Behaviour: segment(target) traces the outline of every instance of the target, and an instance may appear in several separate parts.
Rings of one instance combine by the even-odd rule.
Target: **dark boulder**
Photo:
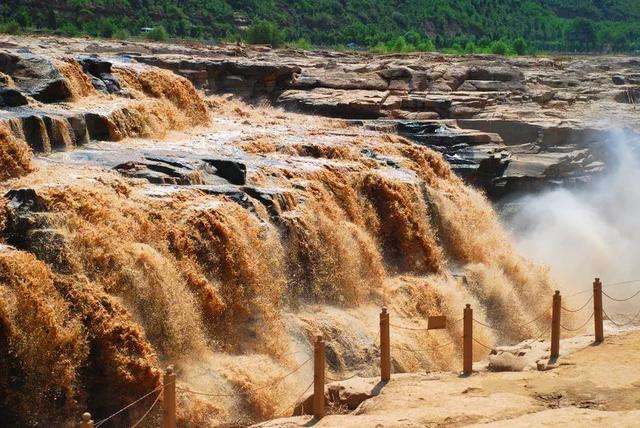
[[[31,94],[33,98],[44,103],[51,103],[62,102],[68,100],[72,97],[72,92],[67,80],[63,78],[47,81],[34,89]]]
[[[27,98],[18,90],[11,88],[2,88],[0,91],[0,107],[15,107],[22,106],[28,104]]]
[[[612,82],[616,85],[623,85],[627,83],[625,77],[621,75],[613,75],[612,78]]]
[[[524,75],[522,71],[514,67],[502,66],[472,66],[467,72],[466,80],[494,81],[505,82],[520,82],[524,80]]]
[[[239,185],[246,185],[246,165],[238,161],[223,159],[205,159],[203,160],[216,169],[215,175],[226,179],[229,183]]]
[[[118,80],[112,73],[112,63],[108,61],[93,57],[79,57],[78,61],[82,67],[84,72],[90,77],[93,85],[96,90],[106,93],[120,93],[122,89]]]
[[[203,175],[201,170],[193,165],[174,159],[155,157],[147,157],[139,161],[129,161],[118,165],[114,168],[125,176],[145,179],[150,182],[156,184],[195,185],[204,184]]]
[[[22,131],[26,141],[31,148],[36,152],[47,153],[51,151],[51,144],[46,125],[42,117],[38,115],[30,115],[21,118]]]
[[[6,209],[6,219],[4,233],[7,243],[19,249],[33,253],[37,258],[52,266],[55,271],[62,273],[71,273],[70,254],[68,250],[65,236],[50,226],[52,213],[50,213],[43,198],[39,196],[34,189],[23,188],[9,191],[5,196],[7,200]]]
[[[21,92],[45,103],[59,102],[69,100],[72,96],[72,92],[68,82],[50,60],[40,56],[27,53],[18,53],[0,52],[0,72],[1,72],[11,77],[17,89],[21,90]]]

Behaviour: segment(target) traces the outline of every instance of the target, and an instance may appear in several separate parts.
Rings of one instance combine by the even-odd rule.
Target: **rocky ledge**
[[[37,152],[68,149],[93,140],[118,140],[127,136],[145,136],[145,130],[124,125],[126,118],[136,114],[132,104],[135,96],[112,70],[120,64],[167,69],[191,81],[196,88],[208,94],[231,94],[252,103],[268,103],[289,110],[346,119],[357,125],[398,133],[441,152],[465,180],[483,189],[492,199],[559,186],[580,186],[607,170],[609,149],[614,141],[638,139],[640,120],[636,104],[640,99],[640,59],[627,57],[533,58],[508,58],[485,55],[459,57],[428,53],[409,55],[376,55],[355,52],[345,53],[322,51],[273,50],[266,47],[249,47],[240,45],[192,46],[110,41],[92,42],[80,39],[5,37],[0,54],[0,119]],[[63,104],[85,89],[114,95],[113,103],[70,109]],[[119,165],[124,174],[145,174],[156,181],[167,164],[155,160],[143,167],[132,160]],[[80,70],[91,82],[88,89],[68,78]],[[178,181],[184,180],[182,165],[169,175]]]

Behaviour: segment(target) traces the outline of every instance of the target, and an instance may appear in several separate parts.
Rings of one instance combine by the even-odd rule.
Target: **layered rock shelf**
[[[126,126],[123,122],[142,108],[112,69],[120,64],[138,64],[167,69],[190,80],[196,88],[208,94],[230,94],[252,103],[268,103],[288,110],[351,120],[352,124],[396,132],[442,153],[464,179],[484,190],[492,199],[557,186],[579,186],[606,170],[608,145],[619,138],[636,138],[640,128],[636,106],[640,82],[640,59],[625,57],[550,58],[508,58],[485,55],[458,57],[438,54],[382,55],[353,52],[278,50],[240,45],[188,46],[106,41],[101,43],[50,38],[5,40],[5,51],[0,52],[1,104],[0,120],[37,152],[71,149],[92,140],[116,141],[128,136],[145,136],[149,130]],[[72,109],[64,105],[79,92],[96,91],[114,96],[111,101]],[[71,82],[63,77],[75,68],[89,75],[90,88],[84,88],[88,82]],[[139,165],[129,164],[122,172],[151,176]],[[53,50],[57,55],[44,54]]]

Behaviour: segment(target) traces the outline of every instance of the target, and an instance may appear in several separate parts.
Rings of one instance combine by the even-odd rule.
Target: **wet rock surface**
[[[289,110],[353,120],[365,127],[385,128],[442,153],[462,178],[485,191],[495,201],[514,195],[560,186],[580,186],[607,170],[607,146],[618,137],[610,129],[624,127],[627,138],[637,138],[640,132],[637,107],[640,78],[640,63],[633,58],[619,57],[565,58],[506,58],[488,55],[458,57],[427,53],[408,55],[374,55],[365,53],[307,52],[231,45],[194,47],[117,42],[91,43],[72,40],[61,55],[77,61],[97,92],[130,98],[113,69],[120,63],[134,63],[167,69],[186,78],[207,94],[232,94],[251,102],[267,102]],[[6,48],[0,53],[0,72],[2,77],[0,121],[8,122],[16,135],[23,136],[36,153],[75,148],[90,140],[119,141],[137,130],[122,130],[122,119],[135,114],[124,103],[72,111],[56,104],[71,98],[69,83],[46,54],[47,38],[28,51]],[[154,183],[201,184],[195,171],[147,160],[141,163],[133,159],[122,162],[117,169],[126,175],[148,179]],[[208,162],[230,185],[244,185],[246,173],[221,158]]]

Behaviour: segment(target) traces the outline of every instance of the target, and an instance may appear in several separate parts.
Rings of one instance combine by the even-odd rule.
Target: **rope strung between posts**
[[[515,326],[515,327],[520,328],[525,327],[539,320],[545,316],[548,312],[547,310],[543,310],[539,315],[527,322],[526,323]]]
[[[627,322],[623,324],[620,324],[613,320],[606,312],[603,307],[603,312],[609,321],[618,327],[624,327],[629,325],[637,321],[640,316],[640,310],[636,313],[632,319]]]
[[[300,370],[301,368],[312,360],[311,356],[305,361],[298,366],[293,370],[286,374],[258,388],[250,389],[254,392],[260,391],[266,388],[278,386],[282,382],[288,377]],[[176,386],[176,389],[192,394],[213,397],[233,397],[238,394],[224,394],[210,393],[201,391],[197,391],[181,387]]]
[[[234,397],[238,395],[236,394],[225,394],[209,393],[200,391],[192,390],[187,388],[176,386],[176,389],[185,392],[196,395],[199,395],[211,397]]]
[[[452,341],[429,348],[423,349],[414,349],[409,347],[392,344],[391,347],[397,349],[404,351],[415,352],[426,352],[436,350],[442,348],[446,346],[452,345],[455,343]]]
[[[490,351],[493,351],[494,349],[494,348],[487,345],[486,345],[474,337],[473,340],[474,342]]]
[[[601,288],[606,289],[619,287],[621,286],[636,283],[640,283],[640,279],[635,279],[637,280],[632,280],[622,281],[605,285]],[[586,289],[569,295],[566,297],[571,297],[593,291],[592,289]]]
[[[158,402],[163,392],[159,392],[150,408],[146,411],[144,415],[134,424],[130,427],[132,428],[136,428],[139,424],[143,422],[145,418],[146,418],[156,405]]]
[[[418,328],[402,326],[390,323],[389,324],[390,326],[396,328],[403,329],[401,330],[418,331],[427,331],[430,329],[426,328]]]
[[[391,323],[388,324],[392,327],[393,327],[405,330],[414,331],[428,331],[431,329],[427,328],[421,328],[404,326]],[[463,321],[464,318],[460,318],[452,322],[452,325],[455,325],[462,321]]]
[[[575,313],[576,313],[582,310],[591,302],[593,298],[593,293],[588,300],[579,308],[574,310],[572,309],[566,308],[565,306],[561,306],[561,309],[568,312]]]
[[[591,314],[581,326],[573,329],[565,327],[564,325],[560,324],[560,327],[565,330],[571,332],[575,332],[581,330],[582,330],[593,317],[594,316],[594,312],[591,312]]]
[[[347,378],[341,379],[339,379],[333,378],[325,374],[325,378],[333,382],[342,382],[350,380],[359,376],[357,373]]]
[[[486,324],[481,322],[474,318],[473,321],[482,326],[490,329],[492,328],[490,326]]]
[[[277,415],[281,415],[285,413],[287,413],[291,410],[295,409],[296,406],[300,404],[299,401],[304,395],[314,384],[313,380],[307,387],[289,406],[284,408],[280,410],[275,413]]]
[[[279,378],[277,378],[273,381],[272,382],[255,389],[251,390],[255,392],[262,390],[266,388],[274,387],[278,385],[282,382],[287,378],[298,371],[304,366],[312,360],[312,356],[298,366],[292,371],[284,375]]]
[[[603,296],[604,295],[611,300],[618,302],[622,302],[627,301],[632,299],[640,294],[640,290],[639,289],[636,293],[631,296],[627,298],[621,299],[615,298],[607,294],[606,292],[602,291]]]
[[[127,405],[109,416],[99,421],[94,424],[94,428],[97,428],[111,419],[125,411],[138,403],[154,393],[163,389],[165,385],[164,384],[159,386],[153,390],[149,392]]]
[[[551,328],[549,325],[542,333],[535,338],[535,340],[539,340],[550,332]]]

